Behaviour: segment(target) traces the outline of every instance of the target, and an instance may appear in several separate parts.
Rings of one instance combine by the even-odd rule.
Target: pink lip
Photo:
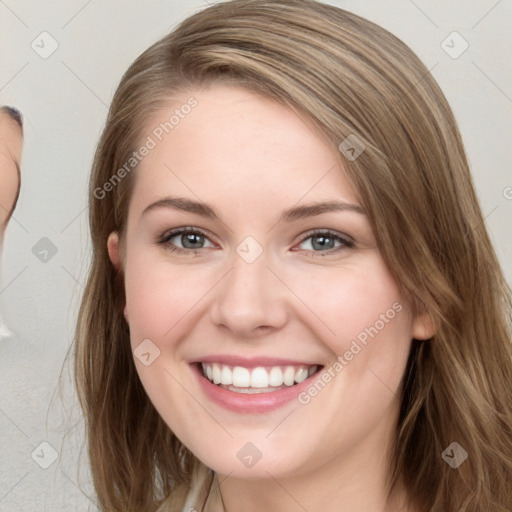
[[[245,394],[234,392],[211,383],[207,378],[203,376],[199,363],[194,363],[189,365],[197,376],[200,387],[207,398],[223,408],[237,413],[248,414],[260,414],[272,411],[296,399],[299,394],[307,389],[318,377],[318,372],[300,383],[274,392],[253,394]],[[281,364],[305,364],[287,361],[283,363],[284,360],[273,360],[259,358],[251,361],[252,362],[259,361],[252,366],[265,366],[265,362],[272,361],[271,366],[277,366]],[[238,364],[241,358],[236,358]],[[244,366],[247,366],[247,360],[245,360]],[[219,359],[214,359],[214,361],[219,361]]]
[[[210,363],[219,363],[232,366],[240,366],[248,368],[275,366],[285,366],[289,365],[298,366],[311,366],[319,363],[309,362],[288,359],[265,357],[258,357],[246,358],[234,355],[225,355],[219,354],[217,355],[205,356],[199,359],[189,361],[190,364],[203,362]]]

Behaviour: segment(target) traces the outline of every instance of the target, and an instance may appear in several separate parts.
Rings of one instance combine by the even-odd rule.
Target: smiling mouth
[[[248,368],[241,366],[234,366],[218,363],[203,362],[199,364],[203,376],[213,384],[233,392],[249,394],[268,393],[291,387],[297,385],[320,371],[324,365],[310,365],[262,366],[252,368]]]

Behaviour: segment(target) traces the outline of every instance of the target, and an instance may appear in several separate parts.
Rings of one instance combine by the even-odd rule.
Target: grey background
[[[16,105],[25,116],[25,143],[22,166],[22,189],[18,205],[7,231],[1,264],[0,309],[14,336],[0,342],[0,512],[98,510],[86,496],[91,491],[85,456],[79,465],[78,456],[83,444],[83,426],[73,393],[71,368],[62,365],[71,340],[90,249],[87,226],[86,186],[93,153],[114,91],[123,72],[140,52],[169,31],[177,22],[208,3],[201,0],[65,1],[0,0],[0,104]],[[512,210],[512,175],[510,168],[512,129],[512,70],[510,63],[512,0],[460,0],[330,1],[335,5],[364,16],[393,32],[413,48],[439,82],[457,116],[487,224],[508,280],[512,282],[510,218]],[[447,54],[441,43],[452,45],[452,53],[462,48],[463,41],[447,37],[456,30],[470,46],[458,59]],[[59,46],[53,54],[44,59],[30,46],[34,44],[39,52],[48,52],[52,43],[45,30]],[[58,458],[45,470],[42,466],[52,463],[52,453]],[[50,251],[44,260],[42,249]]]

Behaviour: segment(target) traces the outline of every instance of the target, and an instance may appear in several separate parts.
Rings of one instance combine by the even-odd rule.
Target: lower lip
[[[300,383],[295,385],[270,392],[251,394],[234,392],[212,383],[203,375],[199,364],[192,364],[191,366],[199,381],[201,388],[206,396],[212,401],[224,408],[238,413],[251,414],[258,414],[273,411],[297,398],[299,394],[307,389],[318,376],[320,370]]]

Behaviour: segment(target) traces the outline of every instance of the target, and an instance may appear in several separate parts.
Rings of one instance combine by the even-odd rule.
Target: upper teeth
[[[281,385],[291,386],[295,383],[300,383],[317,371],[317,365],[310,366],[258,367],[251,369],[239,366],[232,367],[232,366],[215,363],[202,363],[203,372],[207,377],[211,381],[215,384],[230,385],[237,387],[246,387],[261,388],[283,386]]]

